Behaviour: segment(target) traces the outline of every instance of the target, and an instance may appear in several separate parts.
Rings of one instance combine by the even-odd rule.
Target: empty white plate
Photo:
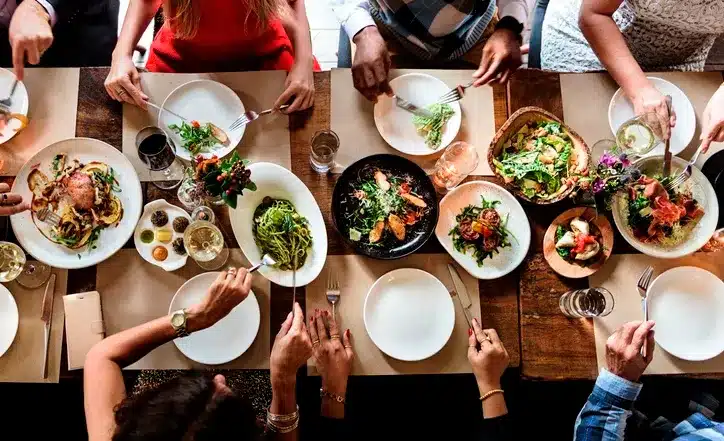
[[[374,116],[375,124],[380,134],[389,145],[402,153],[419,156],[433,154],[442,150],[454,140],[460,128],[462,119],[460,105],[456,102],[450,104],[455,113],[445,126],[439,148],[433,149],[426,145],[424,136],[418,133],[412,121],[413,114],[397,106],[394,99],[382,94],[374,107]],[[443,95],[449,92],[451,87],[438,78],[426,74],[414,73],[400,76],[390,81],[390,85],[394,92],[402,98],[420,107],[425,107],[435,103]]]
[[[174,339],[174,343],[185,356],[194,361],[209,365],[216,365],[229,362],[244,354],[254,342],[260,326],[260,309],[258,301],[254,293],[250,292],[248,297],[238,305],[225,317],[209,328],[194,333],[186,337]],[[195,305],[203,299],[208,289],[218,276],[219,272],[211,272],[201,274],[187,281],[177,292],[171,302],[169,313]]]
[[[245,126],[231,132],[227,128],[246,111],[238,95],[226,85],[210,80],[195,80],[177,87],[166,99],[162,107],[179,115],[189,120],[195,120],[202,124],[211,122],[226,132],[229,139],[228,145],[217,145],[212,151],[199,154],[205,158],[209,158],[213,156],[223,157],[235,149],[241,140],[245,130]],[[167,132],[171,139],[175,143],[177,156],[186,160],[192,160],[191,152],[182,147],[183,142],[180,136],[167,127],[172,124],[180,125],[182,121],[178,118],[165,111],[159,111],[159,126]]]
[[[655,321],[655,340],[664,350],[681,359],[696,361],[714,358],[724,351],[724,283],[714,274],[697,267],[679,267],[668,270],[657,277],[649,288],[648,298],[650,319]]]
[[[684,92],[672,83],[663,79],[654,77],[648,77],[656,89],[664,95],[670,95],[672,99],[672,105],[676,115],[676,124],[672,131],[670,147],[672,154],[677,155],[683,151],[691,142],[694,136],[696,128],[696,115],[692,104]],[[614,135],[621,125],[635,116],[633,106],[625,96],[623,90],[619,88],[611,99],[608,112],[608,117],[611,130]],[[644,156],[664,155],[664,146],[662,143]]]
[[[4,355],[10,347],[17,333],[19,322],[19,314],[16,302],[8,289],[0,283],[0,356]]]
[[[386,274],[377,280],[370,289],[365,300],[363,316],[366,330],[374,344],[383,352],[389,356],[404,361],[418,361],[431,357],[441,350],[448,341],[453,331],[455,322],[455,311],[451,296],[445,286],[436,278],[427,272],[417,269],[397,269]]]

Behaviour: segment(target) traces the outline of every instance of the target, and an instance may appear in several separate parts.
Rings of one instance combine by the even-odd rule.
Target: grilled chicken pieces
[[[377,170],[374,175],[375,180],[379,188],[384,191],[388,191],[391,187],[389,183],[385,174],[379,170]]]
[[[406,230],[405,225],[401,218],[394,214],[390,214],[388,218],[388,223],[391,230],[397,239],[401,241],[405,239]]]
[[[411,204],[416,207],[422,208],[426,208],[428,206],[427,205],[424,200],[420,198],[409,193],[401,193],[400,196],[401,197]]]
[[[382,237],[385,227],[385,220],[378,220],[373,229],[369,233],[369,242],[374,243],[379,242]]]

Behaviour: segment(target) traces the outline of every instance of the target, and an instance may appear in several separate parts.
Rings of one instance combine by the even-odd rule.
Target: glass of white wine
[[[616,143],[620,151],[629,155],[641,156],[647,154],[664,141],[664,133],[661,131],[668,125],[668,121],[662,121],[661,116],[653,112],[648,112],[637,116],[623,123],[618,129],[616,133]]]
[[[221,231],[214,224],[207,221],[198,220],[191,223],[187,228],[184,234],[184,246],[189,256],[194,259],[199,266],[208,271],[216,270],[222,267],[228,259],[229,255],[229,249],[224,247],[224,239]]]
[[[42,285],[49,279],[51,272],[50,266],[36,261],[28,261],[24,252],[18,245],[10,242],[0,242],[0,283],[7,283],[15,280],[22,286],[29,288],[36,288]]]

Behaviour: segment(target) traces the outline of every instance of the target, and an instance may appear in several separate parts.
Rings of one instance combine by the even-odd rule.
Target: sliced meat
[[[401,193],[400,196],[408,202],[414,206],[421,208],[426,208],[427,206],[426,202],[420,198],[411,194],[412,193]]]
[[[459,225],[460,234],[465,240],[472,241],[476,241],[480,238],[480,234],[473,230],[472,225],[472,221],[467,219],[462,221]]]
[[[492,235],[488,237],[483,239],[483,249],[488,252],[491,252],[497,249],[499,245],[500,241],[500,239],[498,235]]]
[[[397,215],[391,214],[388,218],[388,223],[393,233],[397,239],[401,241],[405,239],[406,230],[404,222]]]
[[[644,196],[649,199],[659,197],[664,197],[668,200],[668,194],[667,192],[660,182],[654,179],[649,179],[649,182],[647,182],[644,191]]]
[[[492,208],[487,208],[482,210],[479,216],[479,220],[483,223],[492,228],[497,228],[500,224],[501,220],[500,216],[496,210]]]
[[[385,174],[379,170],[377,170],[374,175],[375,180],[378,186],[384,191],[388,191],[390,188],[390,184],[387,180],[387,178]]]
[[[381,238],[384,231],[385,225],[385,221],[381,220],[376,223],[374,227],[369,233],[369,241],[370,243],[374,243],[378,242]]]
[[[95,197],[95,192],[91,178],[86,174],[76,171],[68,177],[66,187],[68,194],[73,201],[74,206],[78,209],[89,210],[94,207]]]

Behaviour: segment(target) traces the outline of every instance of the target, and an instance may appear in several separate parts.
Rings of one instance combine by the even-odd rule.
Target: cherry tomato
[[[200,128],[200,123],[198,121],[194,120],[191,123],[192,127],[196,128]]]
[[[403,182],[400,186],[400,192],[401,194],[405,194],[410,193],[411,189],[411,187],[407,182]]]

